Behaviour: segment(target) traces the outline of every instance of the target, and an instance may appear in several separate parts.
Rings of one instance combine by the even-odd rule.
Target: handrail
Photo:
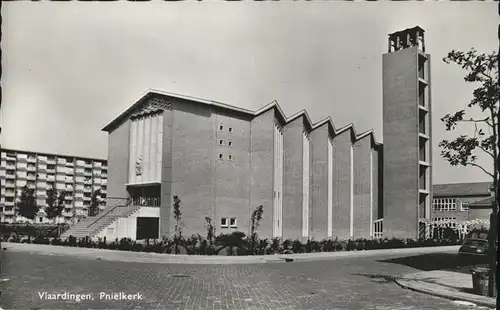
[[[127,201],[127,203],[126,204],[122,206],[118,205],[114,207],[113,207],[109,210],[100,216],[89,225],[86,227],[89,228],[101,219],[116,209],[116,208],[121,207],[126,207],[132,203],[133,201],[133,200],[126,198],[118,198],[121,199],[126,199]]]
[[[93,228],[90,234],[89,233],[90,237],[91,237],[95,235],[106,227],[113,221],[116,219],[116,218],[110,222],[106,222],[99,224],[94,227]],[[117,206],[113,208],[113,209],[109,211],[115,213],[113,212],[119,208],[125,208],[130,205],[130,200],[126,205],[122,206]],[[139,207],[141,206],[137,206],[135,207]],[[133,212],[132,210],[131,214]],[[132,202],[133,204],[133,201]]]

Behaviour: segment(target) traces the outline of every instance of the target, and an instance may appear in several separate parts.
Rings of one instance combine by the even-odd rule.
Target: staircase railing
[[[374,228],[374,233],[373,237],[376,238],[382,238],[383,236],[383,218],[376,220],[373,222]]]
[[[89,228],[100,220],[104,217],[108,215],[118,208],[121,207],[126,207],[132,203],[133,202],[132,199],[128,198],[107,198],[110,200],[122,200],[126,202],[124,203],[126,204],[122,205],[119,204],[113,207],[112,208],[101,215],[95,220],[90,224],[86,227]]]

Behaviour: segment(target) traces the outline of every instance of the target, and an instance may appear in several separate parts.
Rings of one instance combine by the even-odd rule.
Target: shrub
[[[62,245],[62,242],[60,238],[57,237],[53,239],[52,240],[50,243],[52,245]]]
[[[302,243],[298,240],[294,240],[292,244],[292,249],[294,253],[303,253],[304,251]]]
[[[33,244],[42,244],[49,245],[51,243],[49,239],[45,236],[40,236],[36,237],[33,241]]]
[[[134,246],[134,244],[131,239],[132,238],[123,238],[118,242],[117,249],[120,250],[127,251],[131,251]]]
[[[71,235],[70,235],[68,239],[68,245],[71,246],[77,246],[77,242],[76,237],[75,237]]]
[[[275,254],[279,253],[280,247],[280,238],[275,238],[271,239],[271,244],[270,242],[269,250],[270,254]]]
[[[335,250],[334,245],[334,244],[333,240],[329,239],[328,239],[321,241],[322,251],[325,252],[333,252]]]

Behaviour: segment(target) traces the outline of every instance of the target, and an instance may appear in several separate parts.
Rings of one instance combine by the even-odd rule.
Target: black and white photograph
[[[86,2],[15,1],[2,3],[0,141],[0,310],[21,309],[320,310],[346,309],[401,310],[444,309],[498,309],[497,265],[500,194],[500,105],[499,64],[500,7],[497,1],[241,1],[181,1],[132,1]]]

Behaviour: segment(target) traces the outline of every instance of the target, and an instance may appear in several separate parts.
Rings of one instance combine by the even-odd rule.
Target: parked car
[[[489,263],[488,262],[489,247],[488,242],[488,230],[473,230],[466,238],[463,243],[458,252],[459,262],[460,266],[483,264]]]

